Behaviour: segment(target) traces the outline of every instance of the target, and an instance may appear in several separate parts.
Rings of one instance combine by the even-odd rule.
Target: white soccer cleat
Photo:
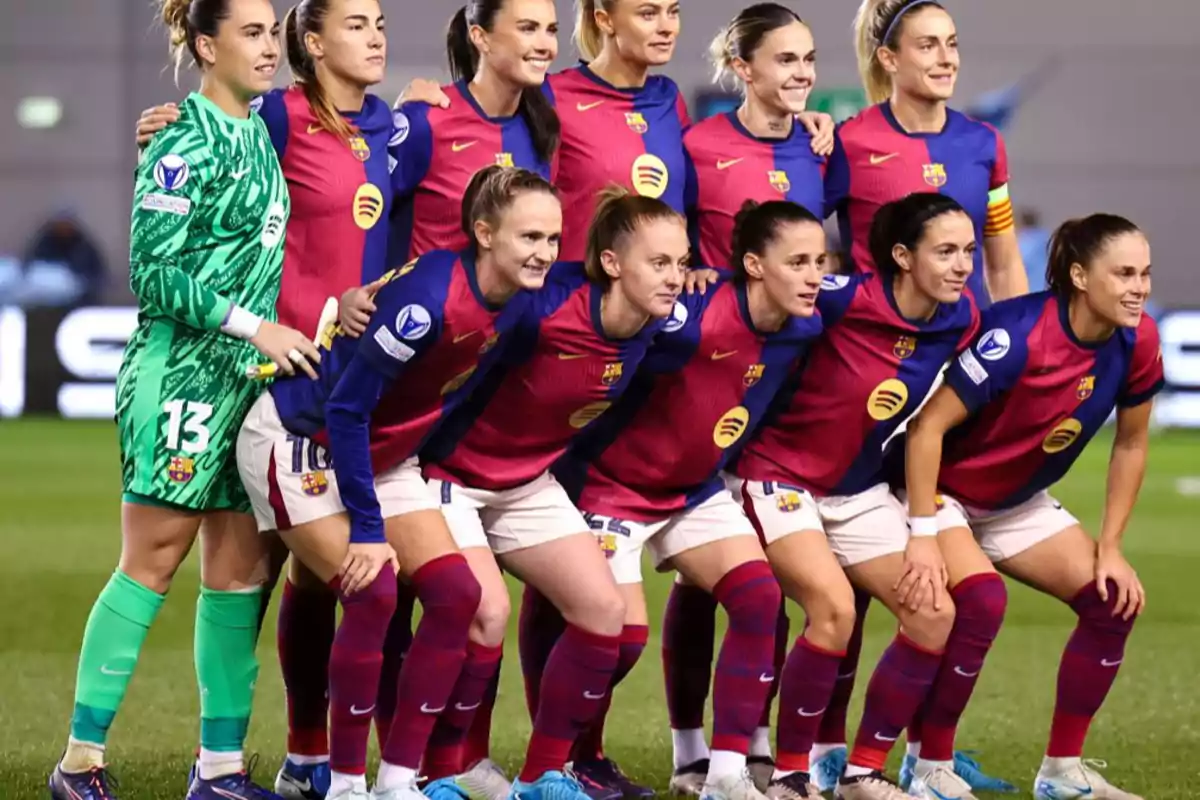
[[[372,795],[365,786],[354,786],[335,793],[331,790],[326,796],[325,800],[373,800]]]
[[[670,794],[683,797],[699,797],[703,790],[709,766],[709,759],[705,758],[688,764],[675,770],[670,780],[668,789]]]
[[[373,789],[369,796],[371,800],[429,800],[417,787],[415,780],[404,785],[387,789],[382,789],[377,786]]]
[[[952,761],[948,766],[940,764],[929,767],[919,761],[908,789],[908,794],[926,800],[978,800],[973,794],[970,785],[955,774]]]
[[[912,800],[910,796],[880,771],[876,771],[870,774],[850,777],[843,777],[836,786],[834,793],[835,800]]]
[[[759,791],[748,769],[744,769],[739,773],[722,776],[712,781],[706,780],[702,788],[700,795],[701,800],[767,800],[766,795]]]
[[[1068,758],[1055,759],[1046,757],[1035,779],[1033,794],[1036,800],[1075,800],[1080,797],[1089,800],[1142,800],[1142,798],[1113,786],[1096,770],[1106,768],[1106,762],[1092,759]]]
[[[505,800],[512,791],[512,781],[506,777],[502,769],[488,757],[477,762],[469,769],[454,779],[457,786],[472,800]]]

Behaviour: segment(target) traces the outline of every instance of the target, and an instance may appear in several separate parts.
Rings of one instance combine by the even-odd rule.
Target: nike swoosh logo
[[[127,670],[123,671],[110,669],[106,664],[101,666],[100,671],[102,674],[110,676],[128,676],[132,674],[132,670]]]
[[[979,674],[979,670],[969,673],[965,671],[959,666],[954,666],[954,672],[962,677],[971,678],[975,677]]]
[[[815,717],[820,715],[827,709],[823,708],[815,712],[807,712],[802,708],[798,709],[798,714],[803,717]]]
[[[1058,791],[1061,788],[1081,796],[1092,795],[1092,788],[1068,784],[1064,784],[1056,785],[1047,781],[1040,781],[1036,787],[1036,795],[1054,798],[1059,796]]]
[[[1110,661],[1106,659],[1101,659],[1101,665],[1105,667],[1114,667],[1120,665],[1124,659],[1119,659],[1114,661]]]
[[[837,679],[842,680],[851,678],[856,675],[856,670],[852,670],[846,673],[837,675]]]
[[[897,740],[898,736],[886,737],[877,732],[874,734],[874,738],[879,741],[888,742],[893,742]]]
[[[468,333],[458,335],[453,338],[453,343],[456,344],[469,338],[480,332],[479,330],[475,330]]]
[[[574,360],[585,358],[588,354],[579,354],[559,353],[558,358],[565,361]]]
[[[466,143],[454,142],[451,147],[453,153],[457,153],[461,152],[477,144],[477,141],[464,142]]]
[[[321,133],[324,129],[322,125],[318,123],[319,124],[309,124],[307,127],[307,133],[311,135],[312,134]]]
[[[311,778],[307,778],[302,782],[291,776],[283,772],[283,779],[289,783],[302,793],[309,793],[312,789],[312,785]]]
[[[764,673],[759,675],[759,683],[769,683],[774,680],[774,676]]]
[[[350,713],[355,716],[362,716],[371,713],[376,707],[374,704],[364,709],[358,709],[353,703],[350,709]]]
[[[246,167],[239,171],[232,172],[231,177],[235,180],[239,180],[245,176],[250,172],[250,168]]]
[[[711,356],[712,361],[717,361],[722,360],[736,354],[739,351],[735,350],[726,352],[714,351]]]
[[[458,711],[469,711],[477,709],[481,706],[481,701],[469,706],[465,706],[460,703],[455,703],[455,709]]]
[[[440,713],[444,711],[446,707],[445,705],[437,708],[429,708],[427,703],[423,703],[420,709],[421,713],[432,714],[436,714]]]
[[[898,156],[900,154],[898,153],[885,154],[887,155],[872,154],[870,157],[870,165],[880,165]]]
[[[589,691],[585,691],[583,695],[585,699],[594,700],[599,700],[605,698],[605,692],[597,693],[593,693]]]
[[[743,161],[743,158],[729,160],[717,162],[717,169],[721,171],[725,170]]]
[[[585,112],[595,108],[603,104],[606,101],[602,100],[591,103],[577,103],[576,107],[578,112]]]

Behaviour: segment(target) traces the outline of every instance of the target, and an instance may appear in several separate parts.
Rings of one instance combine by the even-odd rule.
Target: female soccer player
[[[984,315],[981,336],[949,367],[944,384],[908,428],[906,468],[910,521],[913,531],[938,535],[954,595],[993,583],[997,588],[998,612],[982,631],[956,622],[929,701],[919,762],[910,791],[929,797],[962,795],[942,792],[937,776],[947,771],[955,728],[1003,614],[1003,586],[996,569],[1067,603],[1079,618],[1062,656],[1049,745],[1032,790],[1038,800],[1069,798],[1138,799],[1114,786],[1080,758],[1088,728],[1113,684],[1134,622],[1145,606],[1145,591],[1120,547],[1145,472],[1152,399],[1164,383],[1156,322],[1143,311],[1151,289],[1149,244],[1134,223],[1115,215],[1097,214],[1061,225],[1052,238],[1047,275],[1049,291],[997,304]],[[1117,420],[1103,524],[1098,542],[1088,537],[1076,519],[1046,492],[1069,468],[1115,409]],[[927,752],[936,741],[939,753]]]
[[[81,649],[71,736],[66,752],[50,779],[50,792],[58,800],[96,800],[112,796],[104,760],[106,735],[123,698],[146,635],[164,601],[174,573],[202,532],[202,587],[197,606],[195,655],[201,706],[200,772],[188,791],[190,800],[269,796],[244,773],[242,751],[258,669],[254,650],[262,586],[267,574],[267,549],[255,532],[233,458],[235,433],[260,390],[244,373],[257,350],[289,374],[297,368],[315,376],[309,361],[320,360],[314,345],[300,333],[270,321],[279,289],[282,244],[289,211],[288,191],[264,125],[249,109],[251,98],[269,88],[278,62],[277,21],[267,0],[163,0],[162,13],[179,66],[186,51],[202,72],[201,89],[182,103],[180,123],[152,143],[137,174],[131,230],[131,284],[141,307],[138,326],[128,345],[118,381],[118,412],[122,457],[122,552],[118,568],[91,611]]]
[[[489,165],[521,167],[550,178],[550,165],[559,144],[559,120],[540,88],[557,53],[557,19],[553,0],[471,0],[453,16],[447,34],[447,55],[454,83],[437,92],[448,101],[438,106],[416,101],[403,103],[396,114],[392,153],[395,163],[392,174],[397,204],[392,220],[392,261],[397,264],[435,248],[461,249],[467,242],[458,225],[458,209],[464,188],[474,173]]]
[[[509,595],[498,566],[533,586],[560,610],[567,623],[533,692],[540,696],[526,760],[514,791],[565,792],[585,797],[581,785],[562,774],[574,740],[606,701],[611,677],[625,651],[624,602],[586,521],[548,469],[623,394],[663,320],[671,314],[682,285],[690,250],[683,218],[661,201],[632,195],[618,187],[602,198],[592,225],[585,265],[558,264],[505,350],[505,369],[491,373],[473,397],[422,454],[426,471],[459,546],[467,553],[484,588],[467,664],[452,701],[454,723],[426,758],[425,772],[436,779],[463,769],[456,760],[473,714],[496,670],[509,612]],[[467,777],[430,784],[426,793],[436,797],[490,792]]]
[[[774,3],[762,3],[745,8],[716,36],[710,49],[718,83],[732,74],[745,98],[738,110],[712,117],[694,125],[683,137],[688,169],[685,201],[700,263],[722,267],[729,263],[734,220],[746,198],[762,202],[786,198],[821,216],[824,204],[824,159],[813,152],[811,135],[794,120],[803,113],[815,78],[815,49],[811,31],[793,10]]]
[[[840,662],[853,629],[854,601],[849,583],[884,602],[900,621],[901,631],[884,654],[869,685],[862,724],[836,795],[851,800],[898,800],[905,795],[880,772],[892,744],[921,704],[934,678],[954,616],[953,603],[942,596],[945,581],[936,540],[909,535],[900,503],[883,480],[884,444],[929,391],[947,360],[964,349],[978,328],[978,314],[965,286],[973,267],[974,234],[968,214],[951,198],[929,193],[913,195],[882,207],[871,230],[871,250],[878,272],[825,277],[818,304],[826,329],[771,417],[748,445],[734,469],[736,493],[752,515],[785,592],[803,605],[811,623],[790,652],[782,677],[775,796],[816,797],[816,788],[809,785],[808,754],[823,709],[829,701]]]
[[[382,800],[419,797],[415,774],[429,734],[457,679],[466,653],[468,629],[479,602],[480,587],[451,537],[435,500],[425,486],[414,454],[440,423],[473,389],[495,359],[493,344],[508,334],[526,299],[523,289],[539,288],[554,257],[562,212],[549,184],[528,171],[493,168],[480,174],[466,192],[463,227],[473,232],[477,246],[461,253],[437,250],[392,273],[374,300],[378,310],[365,336],[355,343],[335,328],[323,334],[322,345],[330,348],[319,385],[279,381],[251,412],[239,441],[239,461],[262,530],[278,530],[294,554],[339,592],[343,608],[330,666],[333,777],[329,798],[364,798],[367,743],[380,675],[384,639],[396,600],[396,579],[390,571],[379,575],[398,554],[401,571],[422,603],[424,614],[399,675],[395,715],[383,749],[383,761],[373,797]]]
[[[287,54],[294,82],[291,88],[268,91],[252,104],[266,124],[289,187],[293,208],[284,247],[283,281],[276,309],[282,323],[313,332],[325,299],[379,278],[387,269],[388,218],[392,200],[387,149],[392,133],[392,113],[387,104],[367,91],[384,77],[386,52],[383,15],[376,0],[303,0],[289,12],[285,23]],[[288,754],[276,780],[277,793],[310,800],[325,796],[329,783],[327,718],[328,658],[334,634],[337,596],[293,559],[280,603],[277,649],[288,695]],[[138,124],[140,144],[179,117],[174,105],[146,110]],[[273,571],[266,586],[273,587],[288,550],[274,536]]]
[[[762,797],[747,775],[746,758],[750,738],[758,724],[773,675],[774,634],[781,596],[748,520],[726,489],[719,474],[760,419],[791,368],[822,328],[814,308],[824,266],[825,241],[819,218],[794,203],[774,201],[744,211],[739,217],[733,244],[735,279],[712,291],[683,298],[643,367],[635,388],[602,419],[561,470],[611,560],[613,571],[625,592],[630,624],[645,625],[646,609],[641,589],[640,556],[647,545],[660,569],[674,568],[715,597],[726,608],[730,622],[718,663],[714,704],[714,748],[703,791],[706,796],[743,800]]]

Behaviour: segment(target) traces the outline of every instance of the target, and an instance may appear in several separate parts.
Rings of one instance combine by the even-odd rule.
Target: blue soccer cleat
[[[956,751],[954,755],[954,772],[960,778],[974,791],[985,791],[1001,793],[1018,793],[1016,786],[1002,779],[989,776],[982,771],[981,766],[970,754],[976,751]],[[911,755],[905,755],[901,769],[899,779],[900,786],[908,791],[912,783],[917,759]]]
[[[297,764],[286,758],[275,780],[275,793],[286,800],[324,800],[329,790],[331,782],[331,769],[328,761],[312,764]]]
[[[95,767],[83,773],[69,773],[62,771],[61,764],[56,766],[48,781],[49,792],[53,800],[117,800],[117,796],[113,793],[113,789],[118,787],[118,781],[103,767]]]
[[[848,757],[847,749],[844,745],[832,749],[810,763],[810,771],[811,779],[821,792],[830,792],[835,790],[845,770]]]
[[[579,781],[561,771],[548,771],[536,780],[529,783],[518,780],[514,781],[508,800],[592,800]]]
[[[469,794],[457,784],[457,776],[451,776],[429,782],[421,791],[432,800],[469,800]]]
[[[246,771],[210,780],[197,777],[193,782],[185,800],[284,800],[279,795],[254,783]]]

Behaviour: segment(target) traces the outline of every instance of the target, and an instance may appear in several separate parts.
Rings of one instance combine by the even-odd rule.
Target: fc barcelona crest
[[[1076,396],[1079,401],[1085,401],[1093,395],[1095,383],[1095,375],[1088,375],[1081,378],[1076,389]]]
[[[768,172],[768,178],[771,186],[782,194],[786,194],[790,191],[791,185],[787,173],[781,170],[772,170]]]
[[[893,348],[893,353],[899,360],[904,360],[912,356],[915,352],[917,345],[917,341],[915,337],[902,335],[897,340]]]
[[[301,476],[301,488],[304,494],[308,496],[315,497],[325,494],[328,489],[329,484],[325,473],[322,469],[317,471],[307,473]]]
[[[502,168],[510,168],[514,167],[514,162],[512,154],[507,152],[495,153],[495,165]]]
[[[169,463],[167,473],[170,480],[175,483],[184,484],[190,481],[195,475],[193,459],[182,456],[171,456]]]
[[[637,134],[645,134],[648,130],[648,124],[643,115],[639,112],[629,112],[625,114],[625,120],[628,127]]]
[[[765,364],[757,363],[749,366],[743,377],[743,383],[748,388],[753,386],[761,380],[765,370]]]
[[[352,136],[349,140],[349,145],[354,156],[361,162],[366,162],[370,157],[370,150],[365,139],[360,136]]]
[[[802,508],[802,499],[799,493],[794,491],[785,491],[776,496],[776,500],[777,510],[784,513],[792,513]]]
[[[616,384],[621,380],[623,373],[623,362],[606,364],[601,379],[602,384],[606,386],[612,386]]]
[[[947,174],[944,165],[939,163],[923,165],[923,176],[925,183],[932,187],[937,188],[944,186],[947,181]]]

